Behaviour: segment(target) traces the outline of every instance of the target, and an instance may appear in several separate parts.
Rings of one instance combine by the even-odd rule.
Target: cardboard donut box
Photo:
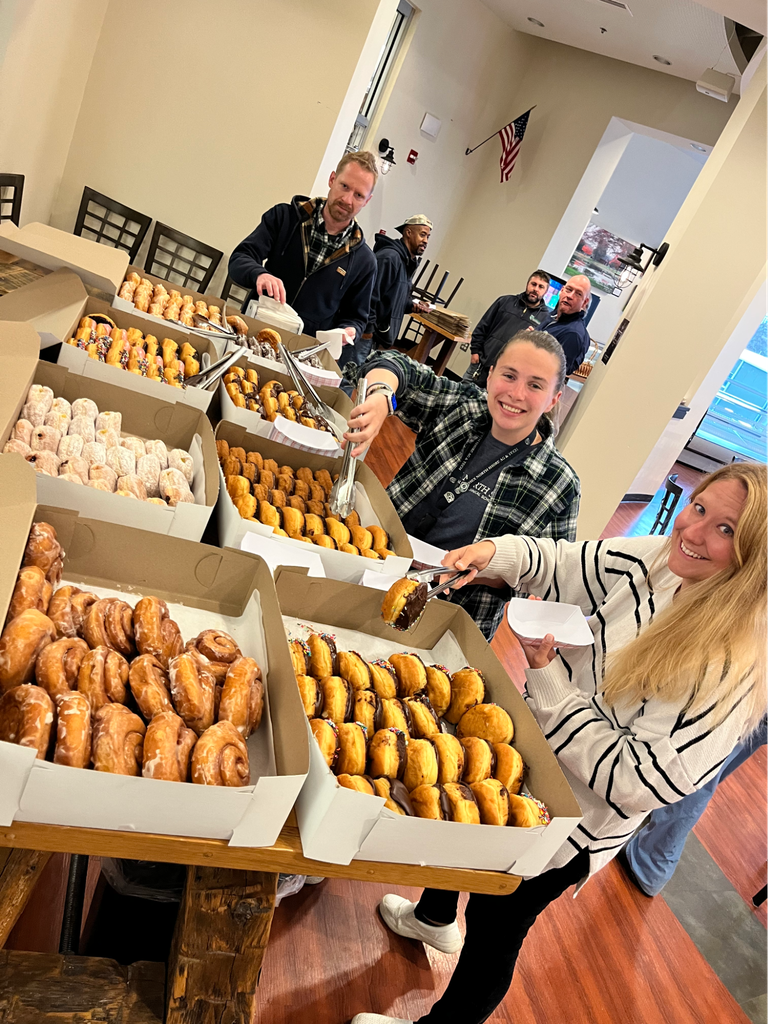
[[[0,321],[0,356],[4,371],[0,384],[0,450],[5,445],[18,418],[30,386],[35,383],[50,387],[56,396],[72,401],[85,397],[94,400],[101,411],[119,411],[123,418],[123,432],[147,439],[161,439],[170,448],[177,447],[190,451],[197,462],[192,486],[196,501],[166,508],[126,498],[38,473],[36,477],[38,499],[41,503],[70,509],[92,518],[195,541],[200,540],[218,499],[219,475],[213,431],[205,412],[182,403],[174,403],[115,386],[102,380],[76,374],[65,367],[38,360],[38,336],[30,324]],[[21,455],[8,455],[20,462]]]
[[[65,552],[64,580],[80,586],[122,591],[133,606],[140,596],[154,595],[177,607],[180,626],[183,614],[198,623],[216,616],[236,625],[244,651],[258,660],[266,676],[266,704],[261,726],[248,740],[251,762],[268,754],[275,768],[251,779],[249,787],[229,788],[168,782],[67,767],[35,759],[35,750],[0,741],[0,826],[21,821],[225,839],[236,846],[272,846],[288,816],[308,771],[308,743],[303,711],[295,681],[271,574],[265,563],[255,555],[201,545],[85,518],[74,512],[36,504],[34,471],[16,455],[0,455],[0,512],[3,518],[4,542],[0,555],[0,620],[4,622],[32,522],[51,523]],[[181,627],[185,641],[197,634]]]

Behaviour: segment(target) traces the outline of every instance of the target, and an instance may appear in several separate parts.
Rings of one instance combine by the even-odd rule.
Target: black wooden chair
[[[154,229],[144,267],[147,272],[170,282],[202,293],[206,292],[213,276],[223,256],[223,252],[205,244],[167,225],[157,222]]]
[[[87,237],[97,242],[127,251],[131,262],[134,262],[151,223],[152,218],[86,186],[84,189],[73,233],[78,236]]]
[[[230,300],[238,305],[241,309],[246,298],[249,294],[250,290],[235,283],[228,274],[221,292],[221,297],[225,302]]]
[[[0,222],[10,220],[19,227],[20,214],[25,176],[22,174],[0,173]]]
[[[673,474],[668,477],[665,486],[665,492],[655,520],[649,534],[665,535],[683,492],[683,487],[677,484],[678,474]]]

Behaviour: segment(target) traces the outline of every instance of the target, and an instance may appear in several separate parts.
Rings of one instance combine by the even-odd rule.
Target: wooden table
[[[506,895],[518,888],[520,877],[504,873],[363,861],[338,866],[304,858],[297,826],[292,814],[273,846],[260,848],[230,847],[225,841],[24,823],[0,828],[0,846],[14,851],[0,872],[0,949],[22,911],[51,851],[174,863],[189,866],[166,976],[165,1024],[250,1024],[257,1020],[257,983],[271,927],[278,873],[315,875]],[[115,975],[115,963],[96,958],[10,953],[0,957],[0,996],[12,977],[25,977],[26,988],[18,997],[18,1013],[2,1017],[9,1024],[27,1020],[31,1002],[38,1011],[52,987],[68,996],[53,1000],[60,1024],[100,1020],[97,1009],[125,984],[125,1014],[130,1006],[131,1024],[156,1024],[160,1019],[148,1004],[134,1010],[143,983],[140,971],[132,982],[131,967],[123,980]],[[75,969],[91,978],[92,987],[75,987],[70,998],[65,982]],[[92,1019],[83,999],[94,1004]]]
[[[419,314],[411,314],[412,318],[424,326],[425,330],[423,335],[417,346],[407,354],[417,362],[426,363],[431,350],[434,346],[442,342],[442,347],[436,358],[434,370],[438,376],[443,374],[457,344],[467,340],[465,336],[450,334]]]
[[[0,250],[0,296],[32,282],[52,272],[31,262]]]

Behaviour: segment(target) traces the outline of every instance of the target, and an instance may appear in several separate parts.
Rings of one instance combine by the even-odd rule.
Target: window
[[[399,48],[406,33],[408,23],[413,14],[413,7],[405,0],[400,0],[388,37],[380,53],[377,64],[367,88],[351,134],[346,147],[346,152],[355,152],[360,149],[377,104],[383,91],[388,75],[392,68]]]

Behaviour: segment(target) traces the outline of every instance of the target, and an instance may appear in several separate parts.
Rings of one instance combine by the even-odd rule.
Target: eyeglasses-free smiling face
[[[489,374],[487,385],[487,402],[493,421],[492,436],[498,440],[511,445],[515,444],[530,434],[541,416],[553,408],[561,393],[557,388],[558,363],[553,355],[526,341],[520,341],[508,347]]]
[[[677,516],[672,533],[668,568],[683,580],[682,587],[708,579],[731,565],[734,557],[734,539],[736,527],[746,499],[746,489],[739,480],[715,481],[698,494]]]

